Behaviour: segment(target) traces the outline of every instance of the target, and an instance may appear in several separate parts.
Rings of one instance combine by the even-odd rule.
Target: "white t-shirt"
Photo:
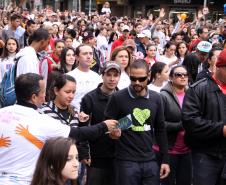
[[[48,138],[61,136],[64,137],[68,137],[70,132],[70,127],[66,125],[62,124],[58,121],[52,118],[47,115],[40,114],[34,109],[18,105],[14,105],[4,108],[0,109],[0,185],[26,185],[30,184],[32,177],[40,151],[40,147],[38,147],[37,143],[44,143]],[[25,134],[19,134],[21,128]],[[33,138],[30,140],[27,138]]]
[[[1,83],[3,76],[4,78],[4,74],[15,64],[14,58],[15,60],[15,55],[11,56],[10,56],[7,58],[2,60],[1,58],[0,63],[0,81]]]
[[[98,35],[96,39],[97,41],[97,48],[100,49],[105,59],[106,59],[107,55],[108,47],[108,42],[106,37],[101,35]]]
[[[119,89],[120,90],[126,88],[130,85],[131,81],[130,83],[130,79],[128,75],[124,70],[121,74],[120,79],[117,86]]]
[[[149,84],[148,87],[149,90],[152,90],[156,92],[160,93],[161,89],[166,85],[167,81],[166,82],[165,81],[161,87],[160,87],[153,84]]]
[[[102,82],[102,80],[100,76],[95,72],[91,70],[87,71],[89,72],[83,72],[77,68],[72,71],[71,71],[67,74],[75,78],[76,82],[76,92],[74,98],[72,102],[72,104],[78,112],[80,109],[80,104],[81,100],[85,94],[86,94],[96,88],[97,88],[98,84]]]
[[[39,74],[39,60],[37,56],[37,54],[33,47],[29,46],[26,47],[18,52],[16,56],[16,58],[21,57],[18,62],[17,69],[17,77],[22,74],[30,73],[34,73]]]
[[[175,55],[169,58],[164,55],[162,55],[161,57],[160,55],[159,61],[164,63],[168,65],[171,63],[177,61],[175,60],[179,60],[178,59]],[[172,67],[175,65],[171,66]]]

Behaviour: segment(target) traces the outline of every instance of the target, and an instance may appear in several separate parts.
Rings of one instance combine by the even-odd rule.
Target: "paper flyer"
[[[128,115],[118,120],[118,123],[117,128],[122,129],[120,130],[124,130],[128,129],[133,125],[131,115]]]

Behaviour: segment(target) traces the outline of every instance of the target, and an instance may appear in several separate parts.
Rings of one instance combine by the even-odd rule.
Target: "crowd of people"
[[[211,12],[205,7],[199,11],[192,22],[188,21],[184,15],[179,14],[173,19],[168,18],[164,9],[161,9],[158,16],[151,15],[142,18],[118,17],[112,15],[109,1],[105,3],[100,13],[94,12],[89,16],[82,12],[70,11],[54,12],[50,6],[40,11],[34,10],[6,8],[0,11],[0,82],[4,82],[9,71],[15,66],[15,90],[16,100],[15,104],[5,107],[4,97],[0,93],[0,185],[54,185],[173,185],[226,185],[226,48],[226,19],[209,20]],[[0,92],[4,92],[3,86],[0,86]]]

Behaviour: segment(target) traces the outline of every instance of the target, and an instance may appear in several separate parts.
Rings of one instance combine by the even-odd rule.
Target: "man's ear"
[[[37,98],[36,94],[32,94],[31,99],[30,100],[32,104],[35,104],[36,102],[36,98]]]

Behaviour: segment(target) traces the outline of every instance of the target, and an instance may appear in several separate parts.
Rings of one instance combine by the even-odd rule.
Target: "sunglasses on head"
[[[147,76],[143,77],[138,77],[130,76],[130,80],[134,82],[136,82],[138,80],[140,82],[144,82],[147,78]]]
[[[177,78],[188,77],[188,74],[186,73],[174,73],[174,76]]]

